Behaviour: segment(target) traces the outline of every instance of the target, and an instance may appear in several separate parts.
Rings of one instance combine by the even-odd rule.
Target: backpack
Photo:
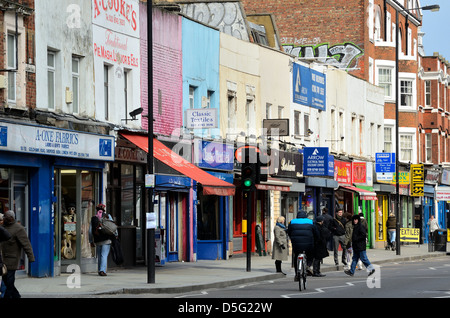
[[[115,235],[115,233],[117,229],[117,225],[111,220],[106,216],[105,216],[100,219],[99,228],[100,232],[107,235]]]

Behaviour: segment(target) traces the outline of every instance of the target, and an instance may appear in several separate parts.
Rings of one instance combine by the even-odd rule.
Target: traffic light
[[[258,166],[256,162],[256,153],[254,149],[248,148],[242,148],[242,157],[241,176],[242,188],[244,192],[254,191],[256,188],[257,170]]]

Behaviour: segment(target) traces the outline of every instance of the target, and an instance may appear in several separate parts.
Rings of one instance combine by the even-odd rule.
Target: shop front
[[[224,258],[226,254],[227,242],[225,227],[227,220],[228,197],[234,195],[235,188],[233,184],[216,177],[190,162],[191,144],[178,143],[172,144],[166,141],[153,139],[153,148],[154,162],[156,169],[154,199],[157,216],[157,231],[160,235],[157,239],[157,243],[161,244],[161,261],[194,261],[198,259],[209,258],[214,255],[213,259]],[[148,151],[148,136],[124,132],[119,134],[146,152]],[[183,153],[183,149],[188,151]]]
[[[90,220],[95,211],[95,205],[103,201],[103,172],[106,162],[114,160],[114,136],[92,134],[69,130],[52,128],[45,126],[19,124],[3,121],[0,124],[0,163],[0,199],[2,211],[10,209],[16,211],[17,219],[27,230],[37,260],[28,266],[25,255],[20,263],[22,271],[34,277],[45,277],[58,275],[66,270],[69,265],[77,265],[82,272],[96,271],[96,256],[89,243],[89,230]]]

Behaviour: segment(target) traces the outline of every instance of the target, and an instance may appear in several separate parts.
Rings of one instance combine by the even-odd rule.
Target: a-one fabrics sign
[[[326,76],[325,74],[299,64],[295,63],[293,65],[293,102],[326,111]]]

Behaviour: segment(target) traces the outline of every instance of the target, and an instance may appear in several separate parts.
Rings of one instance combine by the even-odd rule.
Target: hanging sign
[[[422,164],[412,164],[411,167],[411,185],[410,189],[411,193],[411,196],[423,196],[424,194],[424,165]]]

